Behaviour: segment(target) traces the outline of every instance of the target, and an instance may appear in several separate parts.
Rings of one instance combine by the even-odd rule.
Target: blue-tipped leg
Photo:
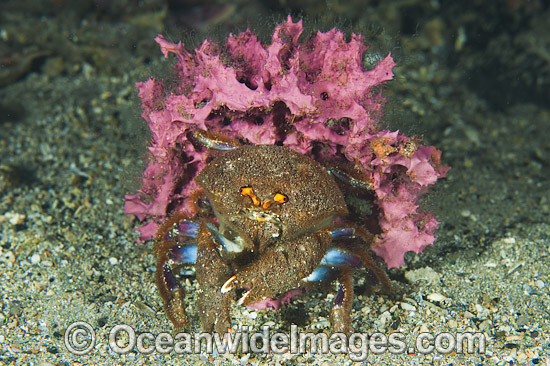
[[[310,282],[330,282],[337,278],[339,274],[339,268],[346,267],[357,268],[361,266],[361,261],[358,257],[338,249],[330,248],[322,259],[319,266],[307,277],[303,279],[303,281]]]
[[[340,250],[339,249],[331,248],[326,253],[322,260],[321,259],[320,265],[325,266],[339,267],[343,266],[358,267],[361,265],[361,260],[357,257],[353,255]]]
[[[354,238],[356,237],[354,228],[341,228],[339,229],[333,230],[331,233],[332,238],[335,239],[343,239]]]
[[[310,282],[329,282],[336,278],[338,271],[334,269],[327,267],[322,267],[320,266],[315,269],[309,276],[303,279],[303,281]]]
[[[167,232],[165,236],[165,240],[174,240],[182,244],[194,243],[199,231],[200,224],[194,221],[188,220],[181,220],[173,225]]]
[[[168,253],[169,258],[176,263],[181,264],[195,264],[197,257],[197,246],[195,245],[183,246],[179,245],[171,248]]]

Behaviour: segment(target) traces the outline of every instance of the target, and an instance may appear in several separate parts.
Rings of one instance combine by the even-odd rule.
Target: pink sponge
[[[193,52],[187,51],[182,43],[172,44],[159,35],[156,40],[166,58],[172,53],[177,59],[174,72],[177,82],[175,86],[153,78],[137,84],[143,108],[143,117],[148,123],[152,133],[151,160],[144,174],[140,193],[126,196],[125,212],[149,222],[139,228],[142,240],[151,239],[162,220],[175,211],[182,211],[190,216],[194,215],[190,195],[197,187],[193,179],[205,165],[206,152],[196,149],[188,138],[190,131],[201,129],[257,144],[281,144],[321,162],[347,161],[365,177],[374,192],[374,203],[378,208],[378,225],[381,230],[375,252],[391,267],[398,267],[404,263],[403,256],[406,251],[419,252],[434,241],[433,233],[439,224],[432,214],[419,211],[415,202],[420,195],[449,169],[440,165],[440,152],[433,147],[420,146],[418,139],[409,138],[396,132],[378,130],[384,98],[375,86],[392,79],[394,62],[390,54],[370,70],[365,70],[361,61],[367,48],[361,36],[353,34],[347,43],[341,31],[333,29],[325,33],[319,32],[310,39],[298,42],[303,29],[301,21],[294,23],[290,17],[276,28],[270,45],[263,45],[249,29],[236,36],[231,34],[223,46],[206,40]]]

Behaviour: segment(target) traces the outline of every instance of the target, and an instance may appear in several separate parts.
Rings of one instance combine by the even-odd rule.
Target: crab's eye
[[[285,195],[280,193],[276,193],[274,197],[274,201],[281,204],[284,203],[286,203],[288,201],[288,197]]]
[[[262,208],[266,209],[268,208],[274,203],[282,204],[288,201],[288,197],[285,195],[280,193],[276,193],[273,198],[273,200],[269,200],[265,201],[262,205]]]
[[[255,206],[259,206],[261,203],[255,195],[252,188],[248,186],[246,186],[240,188],[240,194],[244,196],[249,196]]]

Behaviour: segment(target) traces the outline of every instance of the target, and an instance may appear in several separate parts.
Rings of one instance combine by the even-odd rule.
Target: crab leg
[[[340,181],[352,187],[361,189],[366,190],[372,190],[372,183],[370,179],[364,174],[359,173],[343,167],[336,167],[328,167],[327,170],[330,173]]]
[[[229,318],[229,306],[233,296],[219,294],[220,278],[225,278],[231,273],[230,268],[223,259],[226,255],[236,252],[240,252],[242,243],[230,241],[221,234],[216,226],[210,223],[201,224],[179,215],[168,221],[158,232],[156,250],[158,258],[156,276],[156,283],[164,302],[164,306],[167,316],[178,329],[188,324],[184,303],[185,291],[179,285],[174,273],[181,267],[196,264],[196,275],[201,291],[199,295],[198,303],[203,329],[210,330],[215,326],[217,331],[225,332],[230,325]],[[212,311],[213,306],[217,311]]]
[[[330,233],[333,240],[333,247],[327,250],[318,267],[307,277],[302,281],[311,282],[329,282],[333,280],[338,276],[340,268],[345,266],[356,269],[363,266],[373,271],[382,286],[385,290],[389,290],[391,286],[386,274],[376,264],[368,252],[374,236],[360,226],[349,225],[331,230]],[[368,246],[356,244],[352,242],[344,243],[351,239],[362,239]]]
[[[343,267],[357,268],[361,267],[361,259],[354,255],[345,252],[345,251],[336,248],[332,248],[327,251],[316,269],[308,276],[301,280],[305,282],[331,282],[338,277]]]
[[[187,244],[196,242],[196,237],[198,233],[198,223],[185,219],[181,216],[176,216],[171,219],[158,230],[155,251],[158,257],[155,276],[156,284],[160,294],[164,301],[164,308],[168,318],[173,323],[176,328],[182,328],[188,324],[188,318],[185,311],[185,290],[179,286],[178,282],[174,274],[176,268],[194,263],[196,259],[196,245],[187,246]]]
[[[350,268],[343,268],[340,280],[339,281],[339,288],[330,315],[335,332],[349,333],[351,328],[351,318],[350,313],[353,297],[354,290],[353,289],[352,276],[353,270]]]
[[[335,241],[334,247],[338,248],[360,259],[362,265],[372,271],[375,275],[383,291],[388,293],[391,289],[391,283],[387,275],[375,262],[369,254],[369,250],[374,238],[372,234],[371,234],[362,227],[349,225],[351,226],[343,227],[333,230],[331,233],[333,239],[354,239],[358,238],[364,241],[368,246],[351,243],[344,243],[338,240]]]
[[[199,231],[196,264],[196,276],[200,289],[198,296],[198,308],[203,330],[208,333],[214,328],[220,334],[225,333],[231,325],[230,320],[230,306],[234,296],[220,292],[224,279],[232,276],[232,268],[224,262],[220,253],[219,244],[208,227],[204,224],[202,224]]]
[[[164,301],[164,309],[169,320],[173,323],[176,328],[182,328],[188,324],[188,318],[186,314],[184,301],[185,295],[185,290],[177,284],[176,280],[172,273],[172,268],[166,263],[158,262],[156,270],[156,283],[160,294]]]
[[[182,267],[180,265],[189,265],[195,263],[197,255],[197,246],[175,246],[169,249],[167,255],[168,260],[159,261],[157,265],[156,276],[157,286],[161,295],[165,302],[165,310],[168,317],[174,324],[178,328],[185,326],[187,322],[184,303],[185,292],[183,288],[179,286],[178,282],[174,275],[174,268]]]
[[[221,151],[225,151],[232,150],[240,146],[240,143],[233,139],[218,134],[198,129],[193,132],[192,136],[202,145],[208,149],[216,150]]]
[[[362,266],[366,267],[375,274],[381,288],[387,292],[391,289],[391,284],[385,272],[379,268],[370,256],[368,252],[373,236],[360,227],[349,226],[351,227],[342,227],[331,231],[331,236],[334,241],[335,247],[328,250],[320,263],[319,267],[307,277],[302,280],[306,282],[331,282],[338,278],[338,291],[331,312],[331,319],[336,331],[339,332],[349,333],[351,321],[350,313],[353,297],[352,275],[354,270]],[[361,245],[354,243],[341,243],[347,239],[361,239],[370,245],[369,246]]]
[[[335,332],[349,333],[351,320],[350,313],[351,307],[353,300],[353,288],[352,279],[353,271],[358,268],[363,264],[361,259],[354,254],[348,253],[341,249],[335,248],[330,248],[326,253],[320,263],[319,267],[303,280],[305,282],[336,282],[338,289],[330,315]]]

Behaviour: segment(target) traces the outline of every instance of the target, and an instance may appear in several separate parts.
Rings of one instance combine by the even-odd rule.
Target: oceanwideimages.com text
[[[221,335],[217,333],[178,333],[174,335],[166,332],[155,334],[148,332],[137,333],[130,325],[116,325],[110,329],[107,341],[111,351],[117,354],[126,354],[132,352],[144,354],[161,353],[187,354],[260,353],[268,353],[283,354],[289,352],[295,354],[315,353],[330,354],[348,354],[352,361],[363,361],[371,354],[391,353],[396,354],[429,354],[433,353],[446,354],[453,352],[463,354],[485,353],[486,337],[481,333],[419,333],[411,343],[404,333],[396,332],[390,334],[378,333],[352,333],[348,335],[343,333],[321,333],[299,332],[297,325],[292,325],[289,334],[282,332],[271,332],[270,326],[263,326],[261,332],[250,332],[246,325],[240,331],[230,332]],[[92,353],[97,341],[95,332],[89,324],[84,322],[75,322],[68,327],[65,334],[65,344],[69,352],[78,355]]]

